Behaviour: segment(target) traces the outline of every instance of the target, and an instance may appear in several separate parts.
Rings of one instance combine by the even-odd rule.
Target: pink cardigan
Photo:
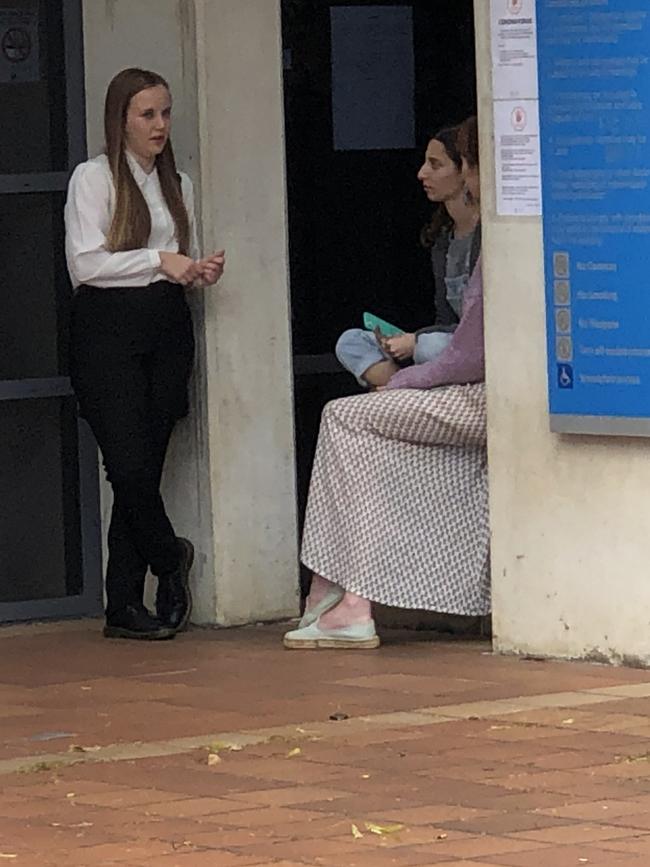
[[[483,289],[480,257],[479,257],[464,295],[461,319],[449,344],[435,360],[421,364],[410,366],[394,374],[385,388],[392,389],[402,388],[427,389],[439,386],[480,382],[485,380],[485,367],[483,319]]]

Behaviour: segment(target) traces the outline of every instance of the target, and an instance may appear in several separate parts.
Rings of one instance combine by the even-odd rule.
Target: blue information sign
[[[537,4],[549,393],[552,429],[560,432],[650,434],[650,0],[538,0]]]

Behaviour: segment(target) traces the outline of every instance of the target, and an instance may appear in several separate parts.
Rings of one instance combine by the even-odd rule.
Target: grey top
[[[445,276],[446,298],[456,315],[460,318],[462,311],[464,293],[470,278],[470,261],[474,232],[458,239],[451,236],[447,253]]]
[[[447,255],[452,239],[450,230],[443,230],[437,237],[431,250],[431,258],[434,282],[435,300],[435,324],[417,330],[416,334],[432,332],[453,332],[457,326],[460,316],[448,301],[448,291],[446,283],[447,270],[448,266]],[[479,223],[467,241],[470,246],[470,252],[468,274],[473,273],[481,248],[481,227]]]

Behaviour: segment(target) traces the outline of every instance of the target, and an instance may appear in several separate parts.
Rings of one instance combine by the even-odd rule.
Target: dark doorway
[[[0,0],[0,34],[5,50],[0,65],[0,236],[3,240],[3,265],[0,280],[0,622],[97,613],[101,602],[100,546],[97,452],[87,427],[80,423],[68,373],[67,332],[71,292],[64,255],[63,209],[69,173],[85,154],[81,0]]]
[[[299,499],[303,515],[321,409],[326,401],[358,390],[351,376],[340,371],[332,352],[337,338],[348,327],[361,327],[363,311],[368,310],[408,330],[429,323],[432,311],[432,281],[428,257],[419,244],[419,234],[430,209],[415,177],[430,133],[442,126],[458,123],[476,110],[473,0],[360,1],[283,0],[283,25],[290,248]],[[387,45],[391,45],[390,21],[410,22],[413,81],[410,112],[413,122],[411,139],[398,147],[375,147],[369,135],[368,147],[339,148],[343,122],[333,101],[333,76],[339,95],[346,85],[344,68],[333,69],[340,36],[333,28],[340,19],[357,22],[357,31],[346,36],[348,54],[351,38],[358,41],[360,56],[367,52],[366,40],[379,38],[373,28],[384,26]],[[384,128],[381,103],[361,108],[368,119],[376,112],[377,128]],[[372,69],[356,68],[352,57],[349,87],[358,85],[351,78],[374,74]],[[376,72],[380,81],[390,80],[379,56]],[[408,73],[409,58],[405,56],[403,67],[395,66],[397,76]],[[359,119],[351,115],[348,123],[356,128]]]

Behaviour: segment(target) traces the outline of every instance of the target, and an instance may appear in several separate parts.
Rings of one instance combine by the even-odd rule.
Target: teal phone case
[[[397,336],[405,333],[403,330],[393,325],[370,313],[366,312],[363,316],[364,327],[368,330],[373,331],[378,328],[384,336],[388,337]]]

